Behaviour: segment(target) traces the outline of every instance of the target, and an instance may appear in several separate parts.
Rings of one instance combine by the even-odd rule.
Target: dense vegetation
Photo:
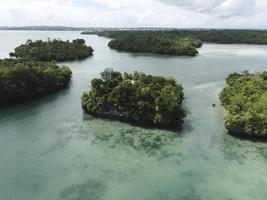
[[[148,125],[180,127],[183,123],[183,118],[185,117],[185,113],[182,107],[183,95],[183,89],[181,85],[176,83],[176,81],[172,78],[166,78],[159,76],[153,76],[138,72],[131,74],[126,73],[122,76],[120,72],[112,72],[112,78],[110,79],[101,78],[92,80],[91,85],[91,91],[85,92],[82,98],[82,105],[86,113],[100,116],[113,117]]]
[[[220,96],[221,101],[227,112],[225,119],[225,123],[226,127],[231,133],[235,133],[252,136],[267,136],[267,72],[260,73],[256,74],[251,74],[247,72],[241,73],[243,74],[234,73],[228,76],[227,81],[228,86],[223,90]]]
[[[218,43],[225,44],[235,44],[233,43],[240,44],[267,44],[267,31],[253,30],[209,30],[191,31],[187,30],[187,31],[180,30],[182,31],[174,31],[170,33],[173,34],[177,34],[183,36],[189,36],[197,38],[204,42]]]
[[[198,51],[195,49],[202,45],[202,42],[200,40],[187,37],[168,37],[164,35],[145,33],[128,33],[115,38],[108,43],[109,47],[113,49],[134,52],[143,52],[159,54],[183,56],[194,56],[198,54]]]
[[[71,76],[71,72],[69,68],[65,66],[61,67],[58,66],[53,63],[50,63],[31,61],[12,59],[5,59],[0,61],[0,105],[2,105],[10,103],[19,102],[36,97],[38,95],[49,93],[60,89],[66,87],[70,80]]]
[[[107,37],[116,38],[121,37],[130,33],[144,35],[142,34],[159,35],[164,36],[170,38],[184,37],[195,38],[199,39],[204,42],[218,43],[225,44],[231,44],[235,43],[240,44],[267,44],[267,31],[265,30],[219,30],[221,29],[213,30],[205,30],[207,29],[199,30],[181,30],[175,29],[173,30],[166,30],[150,31],[152,30],[144,31],[103,31],[98,33],[99,36],[103,36]]]
[[[35,61],[68,61],[85,59],[93,54],[93,49],[90,47],[85,45],[85,40],[81,39],[76,39],[71,42],[67,40],[68,41],[64,41],[55,39],[54,40],[50,40],[46,41],[39,40],[35,41],[29,40],[24,44],[20,45],[19,47],[15,48],[15,52],[10,53],[10,56],[18,58],[34,60]]]

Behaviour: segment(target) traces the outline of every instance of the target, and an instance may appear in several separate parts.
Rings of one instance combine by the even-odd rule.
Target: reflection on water
[[[67,63],[73,71],[72,83],[69,89],[22,105],[0,109],[0,199],[7,200],[125,200],[231,200],[261,200],[266,199],[267,193],[266,187],[267,179],[267,143],[236,139],[226,133],[223,126],[223,117],[218,106],[213,108],[212,104],[219,105],[218,95],[224,84],[224,79],[229,73],[246,69],[253,71],[267,70],[267,47],[251,45],[227,45],[205,44],[200,50],[200,55],[193,58],[139,54],[119,53],[106,47],[109,39],[100,37],[81,35],[77,32],[18,32],[14,31],[0,32],[0,56],[6,56],[14,47],[30,38],[34,39],[59,38],[65,39],[84,38],[88,44],[93,46],[95,50],[95,55],[83,61]],[[116,70],[123,72],[143,71],[155,75],[172,76],[183,84],[185,91],[185,98],[184,106],[188,112],[182,132],[140,127],[115,121],[93,118],[89,116],[85,117],[81,108],[80,98],[92,79],[97,76],[105,67],[112,67]]]

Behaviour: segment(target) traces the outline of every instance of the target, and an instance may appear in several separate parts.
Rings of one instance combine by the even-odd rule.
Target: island
[[[21,45],[16,48],[15,47],[15,51],[10,53],[10,56],[13,57],[21,59],[27,59],[37,61],[43,61],[47,62],[52,61],[58,61],[56,62],[66,61],[81,60],[89,57],[93,55],[93,51],[94,51],[92,47],[86,45],[84,39],[76,39],[71,42],[69,40],[65,41],[59,40],[60,39],[55,39],[51,40],[49,39],[46,41],[39,40],[35,41],[29,40],[24,44]]]
[[[267,72],[251,74],[245,70],[243,73],[236,73],[230,74],[226,80],[227,86],[223,90],[220,95],[220,99],[226,111],[225,122],[225,126],[229,133],[241,136],[263,137],[267,137]]]
[[[91,81],[91,87],[89,91],[85,92],[81,98],[82,106],[85,112],[93,116],[110,118],[137,123],[141,125],[145,125],[161,127],[182,127],[183,119],[186,115],[182,106],[182,102],[184,98],[183,89],[182,85],[177,83],[175,79],[171,77],[165,78],[161,76],[157,76],[147,75],[141,72],[135,72],[131,74],[127,73],[122,74],[113,70],[112,68],[108,68],[101,74],[101,78],[96,78]]]
[[[68,67],[64,66],[59,66],[53,63],[49,62],[41,62],[18,59],[4,59],[0,61],[0,106],[13,103],[20,103],[20,102],[32,99],[38,96],[54,92],[66,87],[70,81],[71,76],[72,72]]]
[[[120,51],[136,52],[149,53],[166,55],[185,56],[194,56],[198,54],[197,48],[201,47],[202,43],[201,40],[190,37],[169,37],[164,34],[137,33],[133,32],[128,32],[130,33],[120,35],[115,37],[115,39],[111,40],[108,45],[111,49],[122,50]]]

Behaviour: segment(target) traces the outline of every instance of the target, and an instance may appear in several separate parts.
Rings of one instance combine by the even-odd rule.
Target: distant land
[[[97,32],[106,31],[127,30],[172,30],[176,28],[159,28],[155,27],[147,28],[143,27],[135,28],[121,28],[103,27],[77,27],[59,26],[0,26],[0,30],[20,30],[47,31],[99,31]]]
[[[208,28],[173,28],[149,27],[126,28],[125,27],[120,28],[108,27],[77,27],[59,26],[0,26],[0,30],[21,30],[44,31],[94,31],[96,32],[118,30],[131,30],[136,31],[141,30],[154,30],[152,31],[161,30],[187,30],[250,30],[267,31],[267,29],[228,29]]]
[[[123,28],[105,27],[77,27],[59,26],[0,26],[0,30],[20,30],[47,31],[92,31],[96,32],[109,31],[127,30],[129,31],[134,30],[132,31],[143,30],[154,30],[152,31],[161,30],[175,30],[178,28],[169,28],[151,27],[147,27],[129,28]],[[199,29],[187,29],[190,30],[202,30],[198,28]]]
[[[42,31],[80,31],[89,30],[83,27],[74,27],[58,26],[0,26],[0,30],[25,30]]]

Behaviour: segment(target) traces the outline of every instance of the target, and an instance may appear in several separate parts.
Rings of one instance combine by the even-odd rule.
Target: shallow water
[[[59,32],[1,31],[0,36],[0,57],[7,57],[8,53],[16,46],[30,38],[34,39],[59,38],[65,39],[84,38],[86,42],[94,47],[96,55],[84,61],[66,63],[73,70],[73,76],[70,88],[53,95],[22,105],[4,108],[0,109],[0,199],[9,200],[143,200],[262,200],[267,198],[267,143],[246,141],[235,138],[226,134],[223,125],[223,118],[219,107],[212,107],[213,103],[219,104],[218,95],[224,84],[224,80],[230,72],[239,72],[246,69],[252,71],[267,70],[267,46],[247,45],[228,45],[206,44],[200,49],[200,55],[194,58],[124,53],[111,50],[107,47],[108,39],[94,36],[81,35],[77,32]],[[91,79],[97,76],[106,67],[112,67],[116,70],[131,72],[138,70],[155,75],[173,76],[183,84],[186,98],[185,105],[188,114],[183,131],[171,131],[152,129],[146,129],[119,122],[92,118],[83,114],[80,103],[80,96],[88,87]]]

